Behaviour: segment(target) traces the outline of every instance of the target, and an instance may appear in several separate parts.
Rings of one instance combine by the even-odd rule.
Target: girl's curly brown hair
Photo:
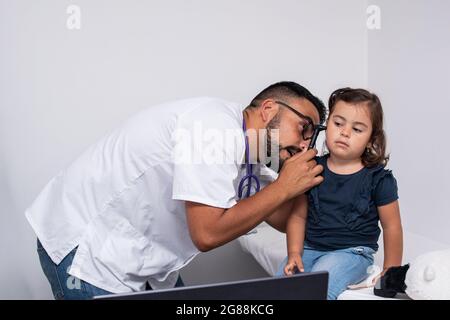
[[[386,166],[389,159],[389,155],[386,155],[386,137],[383,128],[383,111],[381,103],[378,96],[364,89],[355,89],[346,87],[346,88],[338,89],[331,94],[328,104],[329,111],[329,115],[331,115],[336,104],[340,101],[355,105],[366,105],[370,113],[372,124],[372,133],[369,141],[370,145],[361,156],[363,165],[367,167],[372,167],[378,165]]]

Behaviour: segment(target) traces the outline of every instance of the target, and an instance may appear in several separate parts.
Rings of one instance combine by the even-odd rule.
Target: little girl
[[[383,229],[384,245],[384,273],[389,267],[401,265],[402,255],[402,229],[399,208],[396,181],[390,170],[384,169],[388,159],[385,154],[386,140],[383,128],[383,112],[379,98],[374,94],[362,89],[343,88],[335,91],[329,98],[329,116],[327,121],[326,146],[330,153],[315,160],[324,167],[323,175],[324,180],[321,184],[296,199],[295,209],[288,219],[286,231],[287,235],[288,255],[280,267],[277,275],[290,275],[297,272],[329,271],[328,299],[336,299],[349,285],[358,283],[367,277],[367,268],[373,264],[373,255],[378,249],[378,240],[380,233],[379,220]]]

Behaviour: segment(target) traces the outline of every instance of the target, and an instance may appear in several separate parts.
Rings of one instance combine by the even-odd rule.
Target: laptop
[[[325,300],[327,296],[328,282],[328,272],[313,272],[311,273],[302,273],[287,277],[272,277],[230,282],[204,285],[190,286],[168,289],[144,291],[132,293],[107,295],[94,297],[97,300]]]

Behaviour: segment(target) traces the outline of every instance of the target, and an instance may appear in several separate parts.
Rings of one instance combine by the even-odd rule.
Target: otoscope
[[[322,131],[327,129],[327,127],[322,125],[315,125],[314,127],[314,131],[312,137],[311,136],[311,141],[309,145],[308,150],[314,148],[319,134]]]

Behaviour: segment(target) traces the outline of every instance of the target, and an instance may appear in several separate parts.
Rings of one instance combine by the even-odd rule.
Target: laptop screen
[[[119,299],[148,300],[325,300],[327,296],[328,280],[328,272],[315,272],[313,273],[302,273],[287,277],[273,277],[239,281],[204,285],[192,286],[160,290],[155,290],[124,294],[118,294],[94,297],[94,299],[104,300]]]

